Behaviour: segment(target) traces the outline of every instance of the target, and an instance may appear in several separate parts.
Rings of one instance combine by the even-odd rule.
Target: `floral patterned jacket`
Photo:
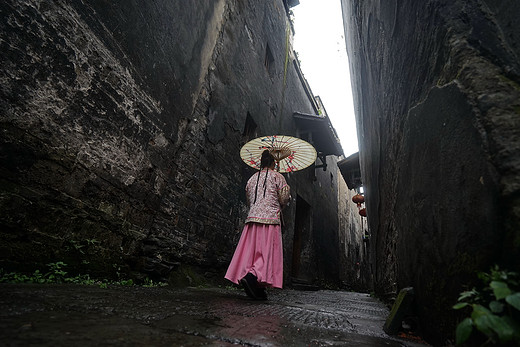
[[[265,168],[254,175],[247,181],[246,190],[247,201],[250,209],[245,223],[254,222],[265,224],[280,224],[280,213],[282,208],[287,204],[290,199],[290,188],[286,182],[285,178],[279,173],[270,169]]]

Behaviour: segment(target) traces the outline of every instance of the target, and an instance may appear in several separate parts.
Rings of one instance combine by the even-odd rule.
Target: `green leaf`
[[[497,335],[498,335],[500,341],[502,342],[509,341],[513,338],[514,332],[513,328],[505,321],[498,316],[491,314],[487,315],[483,315],[478,317],[474,322],[477,329],[489,337],[492,338]]]
[[[456,344],[458,345],[463,343],[468,339],[471,334],[473,327],[473,322],[471,318],[466,318],[460,323],[459,323],[456,329]]]
[[[490,316],[481,316],[474,320],[474,324],[477,329],[478,330],[487,336],[491,338],[495,335],[494,334],[493,330],[490,326],[490,322],[488,318]]]
[[[478,295],[478,292],[477,292],[474,287],[473,289],[469,291],[465,291],[461,293],[458,299],[458,301],[461,301]]]
[[[477,304],[473,304],[473,313],[472,311],[471,317],[473,320],[474,321],[478,318],[482,316],[493,314],[488,309],[481,305]]]
[[[508,304],[512,306],[516,309],[520,311],[520,292],[518,292],[507,296],[505,299],[505,300]]]
[[[505,305],[503,303],[496,301],[491,301],[489,305],[489,307],[493,313],[499,313],[503,312],[503,309]]]
[[[489,326],[487,319],[483,318],[493,314],[490,311],[481,305],[475,304],[471,306],[473,306],[473,311],[471,315],[472,320],[475,327],[480,331],[489,337],[493,337],[493,332]]]
[[[452,308],[457,310],[470,305],[468,304],[470,303],[462,302],[461,303],[457,303],[457,304],[453,306],[454,307]]]
[[[497,300],[503,299],[512,293],[508,286],[505,282],[497,281],[491,281],[490,286],[493,290],[495,296]]]

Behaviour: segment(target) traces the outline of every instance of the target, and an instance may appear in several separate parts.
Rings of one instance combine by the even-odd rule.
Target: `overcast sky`
[[[295,26],[294,47],[299,56],[303,72],[314,94],[321,98],[332,123],[338,134],[346,157],[358,151],[358,145],[353,106],[347,53],[346,52],[342,18],[342,13],[340,0],[300,0],[300,4],[292,8],[294,15]]]

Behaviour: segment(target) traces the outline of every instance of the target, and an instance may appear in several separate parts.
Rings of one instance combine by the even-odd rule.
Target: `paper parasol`
[[[260,169],[260,163],[263,150],[268,149],[278,163],[278,171],[282,173],[299,171],[313,164],[316,160],[317,154],[315,148],[307,142],[298,138],[282,135],[274,135],[256,138],[248,142],[241,148],[240,155],[244,162],[253,168]]]

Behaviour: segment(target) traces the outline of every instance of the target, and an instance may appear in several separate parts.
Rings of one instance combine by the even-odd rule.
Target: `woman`
[[[236,284],[241,283],[247,295],[255,299],[267,299],[265,288],[269,287],[282,288],[283,280],[283,253],[280,220],[281,210],[290,199],[290,189],[282,175],[274,170],[275,160],[267,149],[262,153],[261,162],[261,169],[250,178],[246,186],[246,192],[247,202],[250,208],[242,234],[226,274],[225,278]]]

